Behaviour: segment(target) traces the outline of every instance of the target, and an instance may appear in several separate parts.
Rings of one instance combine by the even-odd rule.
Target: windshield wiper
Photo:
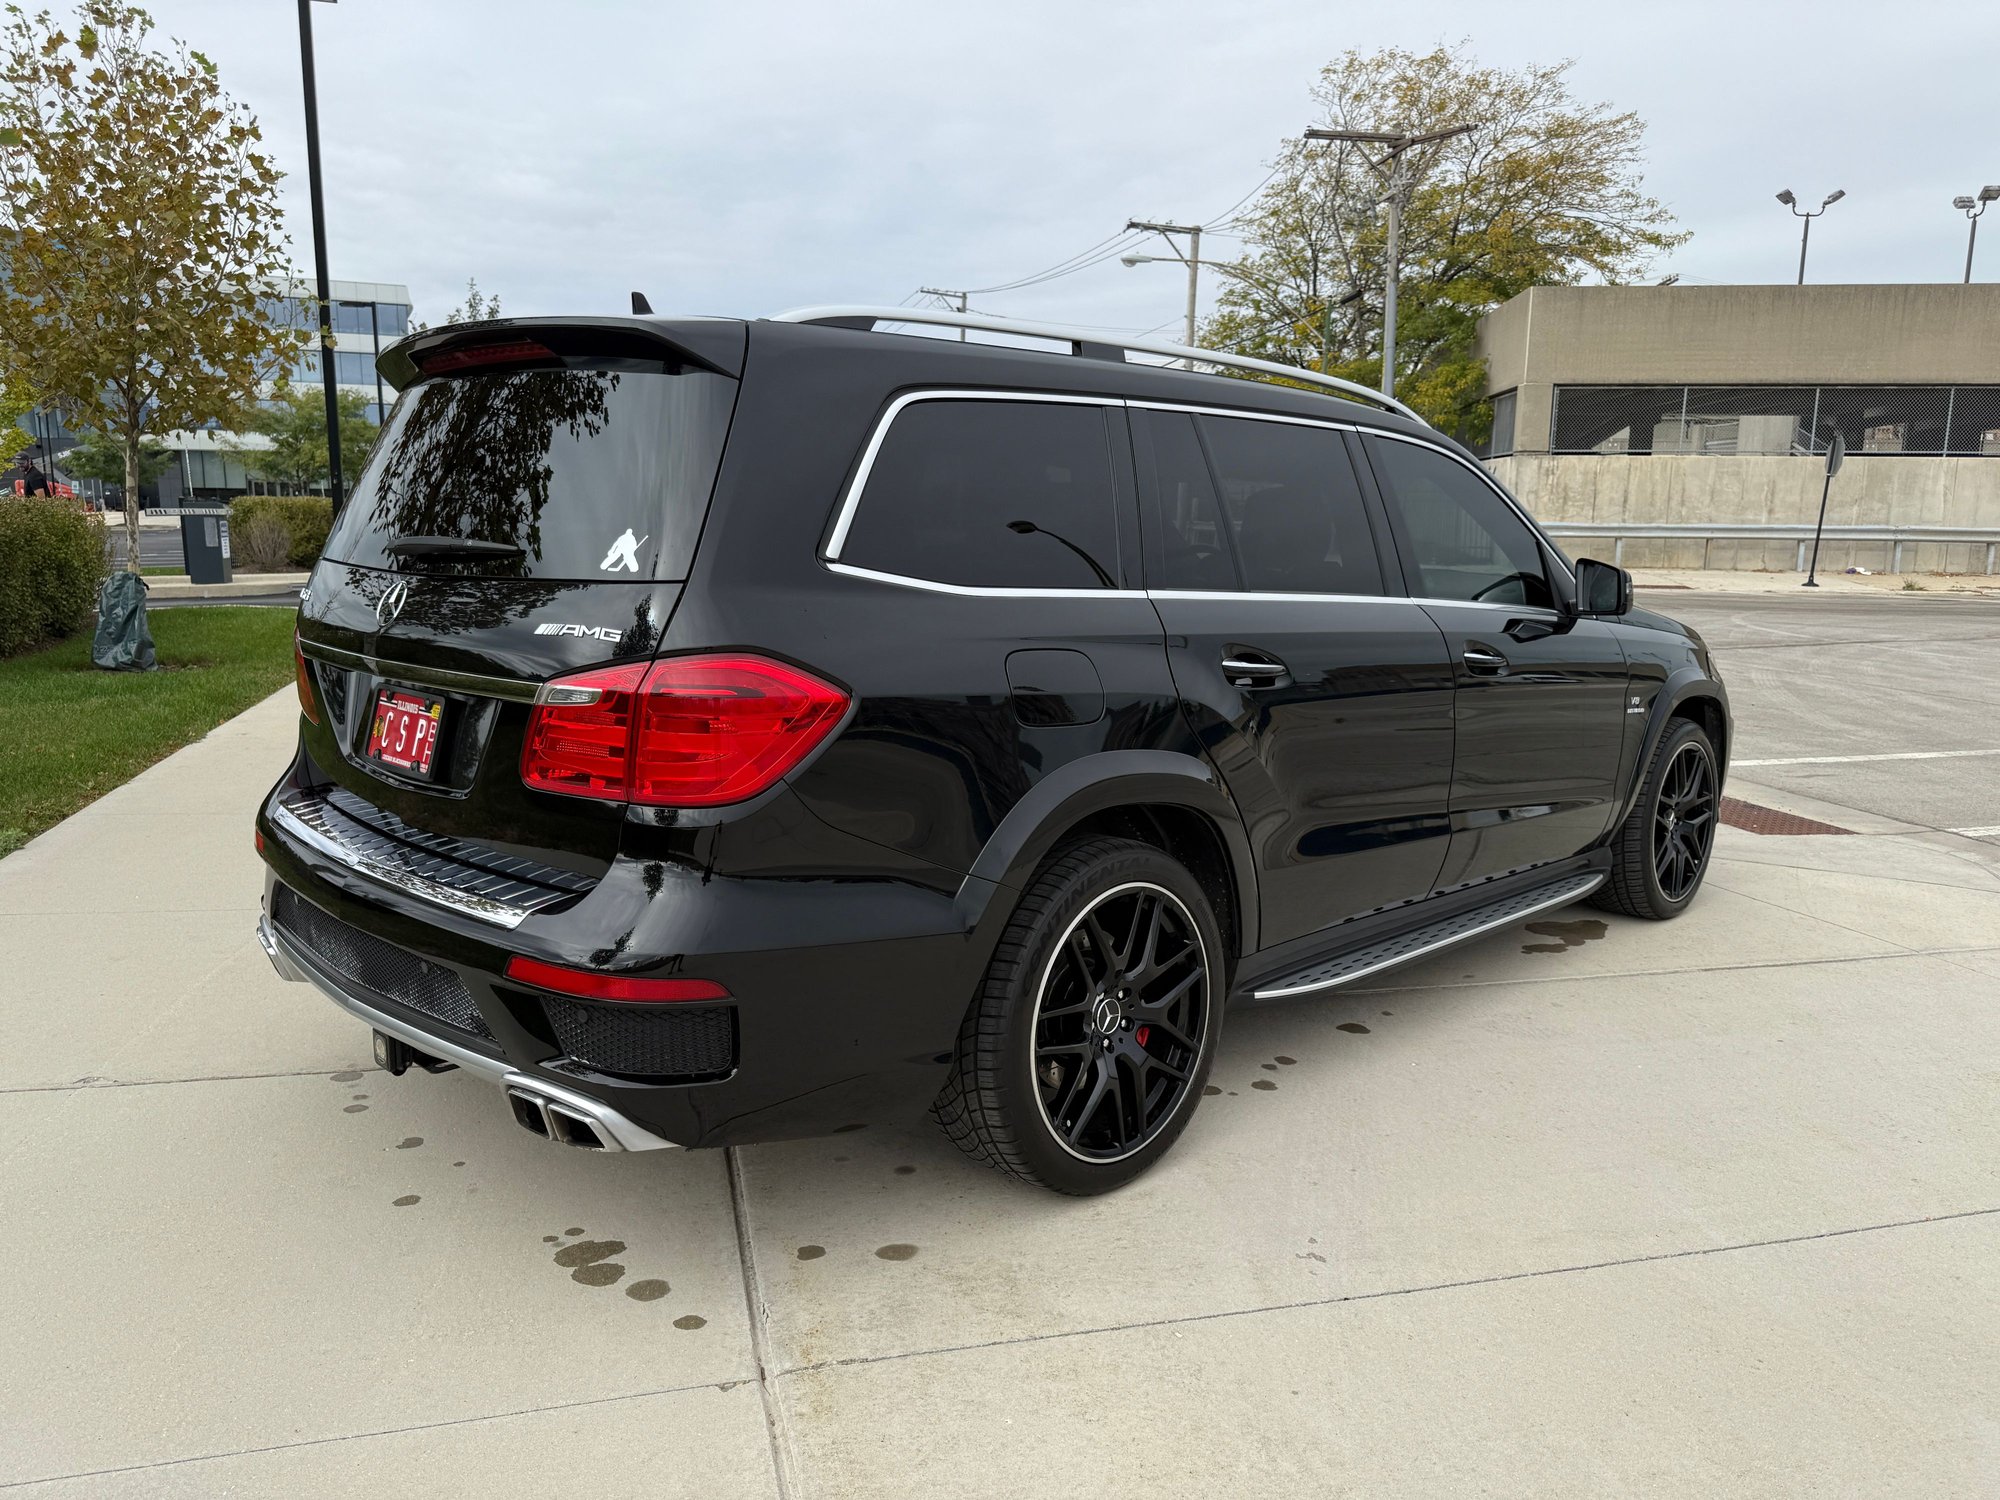
[[[513,543],[444,536],[409,536],[390,541],[382,548],[387,555],[398,557],[464,556],[485,557],[525,557],[525,548]]]

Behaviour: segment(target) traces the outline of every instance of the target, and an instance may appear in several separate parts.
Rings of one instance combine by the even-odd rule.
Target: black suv
[[[1632,604],[1627,574],[1565,557],[1462,447],[1357,386],[1340,394],[1138,363],[1082,334],[1048,352],[877,330],[888,310],[838,309],[757,321],[628,317],[528,318],[442,328],[406,338],[380,358],[401,395],[314,571],[298,617],[299,752],[256,820],[268,881],[260,938],[276,964],[371,1025],[383,1067],[466,1068],[499,1082],[524,1127],[600,1150],[727,1145],[851,1129],[926,1105],[968,1154],[1064,1193],[1114,1188],[1164,1154],[1195,1112],[1229,1006],[1326,990],[1581,898],[1639,917],[1673,917],[1695,896],[1711,851],[1730,727],[1724,689],[1698,636]]]

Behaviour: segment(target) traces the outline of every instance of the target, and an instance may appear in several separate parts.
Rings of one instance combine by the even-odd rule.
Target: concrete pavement
[[[1796,1495],[1984,1494],[2000,1489],[2000,1110],[2000,846],[1914,823],[1848,837],[1765,838],[1726,828],[1707,891],[1680,922],[1646,925],[1575,907],[1328,999],[1232,1014],[1202,1111],[1163,1168],[1113,1197],[1081,1203],[1023,1189],[964,1162],[924,1120],[741,1152],[598,1156],[551,1147],[514,1126],[495,1091],[463,1076],[389,1078],[371,1067],[366,1033],[302,986],[278,982],[250,937],[259,889],[249,810],[288,752],[295,710],[282,693],[0,862],[0,1202],[14,1234],[0,1301],[0,1486],[48,1496],[603,1494],[802,1496],[1325,1494]],[[1824,727],[1749,664],[1722,645],[1750,759],[1814,754]],[[1908,659],[1977,643],[1911,644],[1903,601],[1874,601],[1877,646],[1845,648],[1851,667],[1932,691]],[[1871,713],[1877,752],[1963,714],[1964,696]],[[2000,794],[1946,784],[1939,809],[2000,825]],[[1804,620],[1703,619],[1739,645]],[[134,914],[106,921],[108,869]]]

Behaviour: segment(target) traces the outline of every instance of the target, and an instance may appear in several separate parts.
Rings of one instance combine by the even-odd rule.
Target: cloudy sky
[[[513,313],[621,310],[636,287],[662,311],[756,314],[808,303],[901,300],[921,285],[984,288],[1022,279],[1107,239],[1130,217],[1215,220],[1261,180],[1280,142],[1309,122],[1308,89],[1320,65],[1346,48],[1466,41],[1480,61],[1507,66],[1572,58],[1577,93],[1638,111],[1650,126],[1647,183],[1695,237],[1656,271],[1714,283],[1791,281],[1798,227],[1772,195],[1786,186],[1814,204],[1835,187],[1849,193],[1814,230],[1812,281],[1941,281],[1961,276],[1966,228],[1949,199],[2000,179],[2000,138],[1992,103],[2000,68],[2000,7],[1929,0],[1705,3],[1280,3],[1276,0],[955,3],[687,4],[664,0],[344,0],[314,6],[333,276],[411,284],[420,315],[437,321],[473,275]],[[295,8],[284,0],[150,0],[159,27],[210,53],[230,90],[257,112],[284,168],[298,262],[310,266]],[[998,313],[1136,329],[1177,324],[1185,287],[1174,267],[1122,268],[1115,257],[1070,276],[973,301]],[[1994,214],[1980,280],[2000,280],[2000,213]]]

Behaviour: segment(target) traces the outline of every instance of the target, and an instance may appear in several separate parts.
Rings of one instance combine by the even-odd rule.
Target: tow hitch
[[[376,1064],[393,1076],[401,1076],[413,1065],[428,1073],[437,1074],[453,1070],[457,1065],[422,1052],[400,1038],[376,1029],[373,1033],[373,1051]]]

